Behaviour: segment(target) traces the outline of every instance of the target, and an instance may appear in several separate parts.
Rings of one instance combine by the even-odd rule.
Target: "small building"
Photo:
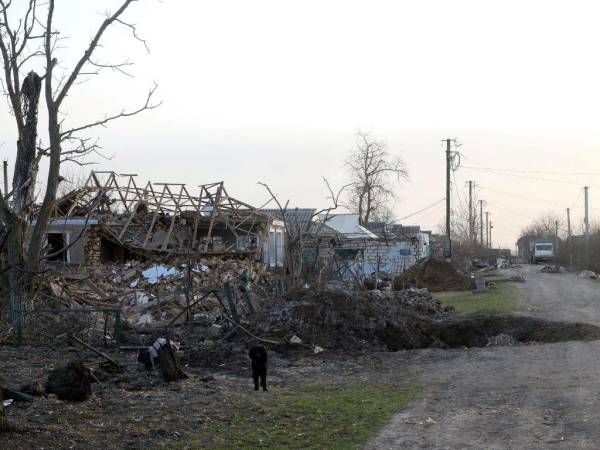
[[[355,275],[370,277],[375,275],[393,278],[414,265],[420,259],[429,255],[429,233],[422,233],[419,226],[394,229],[390,227],[378,225],[366,227],[359,225],[359,214],[332,214],[326,217],[321,215],[320,219],[326,226],[325,230],[332,237],[328,241],[336,243],[320,251],[323,257],[332,261],[343,260]],[[376,233],[372,230],[377,230],[380,234]]]

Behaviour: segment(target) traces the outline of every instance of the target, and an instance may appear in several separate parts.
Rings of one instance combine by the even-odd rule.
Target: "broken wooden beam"
[[[114,360],[104,353],[88,344],[82,340],[71,334],[71,338],[83,346],[99,356],[100,356],[120,370],[121,370],[121,366]]]

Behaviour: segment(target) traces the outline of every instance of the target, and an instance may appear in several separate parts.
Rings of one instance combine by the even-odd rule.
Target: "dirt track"
[[[458,448],[517,449],[555,448],[560,449],[586,448],[595,449],[600,447],[600,341],[590,342],[569,342],[554,344],[448,350],[431,349],[399,353],[389,357],[398,359],[398,364],[421,372],[422,376],[417,381],[425,386],[422,393],[413,404],[394,417],[390,423],[367,447],[372,449],[394,448],[454,449]],[[529,279],[519,287],[524,299],[521,305],[521,313],[551,319],[586,322],[600,326],[600,283],[578,279],[574,274],[540,274],[534,266],[521,269]]]
[[[517,284],[524,299],[521,308],[522,313],[524,314],[556,320],[577,321],[600,325],[600,283],[589,279],[578,279],[576,274],[568,273],[562,274],[538,273],[539,266],[524,266],[521,270],[527,278],[527,283]]]

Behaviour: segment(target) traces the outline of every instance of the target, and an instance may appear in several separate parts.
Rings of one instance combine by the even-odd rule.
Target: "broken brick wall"
[[[335,246],[325,245],[321,244],[320,253],[321,264],[326,265],[328,260],[332,258],[337,251],[338,256],[348,250],[356,249],[362,254],[351,263],[354,273],[362,273],[367,277],[373,276],[375,272],[379,272],[380,276],[387,275],[391,277],[397,276],[404,271],[415,265],[422,256],[418,243],[411,240],[350,240]]]
[[[102,235],[100,229],[97,227],[89,227],[86,231],[86,239],[84,247],[84,254],[85,254],[83,262],[88,265],[96,265],[101,263],[102,245],[101,247],[102,239]]]

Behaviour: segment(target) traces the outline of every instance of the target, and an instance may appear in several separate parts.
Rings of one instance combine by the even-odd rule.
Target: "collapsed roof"
[[[160,252],[172,254],[188,254],[192,251],[198,254],[255,253],[259,251],[259,243],[263,242],[273,217],[228,195],[223,182],[200,185],[198,195],[192,195],[184,183],[148,183],[142,188],[137,186],[135,174],[120,174],[110,171],[92,171],[82,188],[76,189],[56,201],[53,219],[82,218],[97,220],[105,237],[137,253]]]

